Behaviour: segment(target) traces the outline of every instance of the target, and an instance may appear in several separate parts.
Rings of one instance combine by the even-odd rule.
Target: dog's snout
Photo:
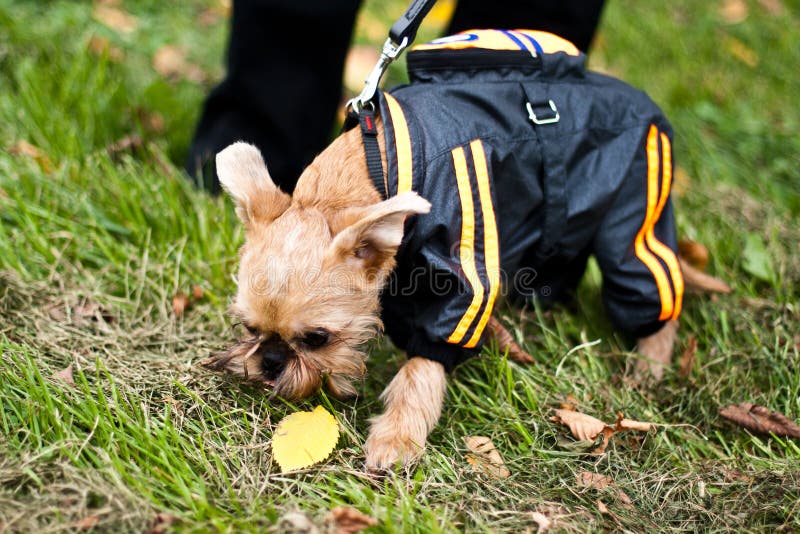
[[[275,380],[285,368],[287,361],[295,354],[290,346],[280,338],[272,338],[262,342],[259,351],[261,359],[262,372],[268,380]]]

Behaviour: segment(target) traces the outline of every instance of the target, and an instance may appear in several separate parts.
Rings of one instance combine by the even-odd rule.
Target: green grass
[[[626,374],[636,357],[610,327],[601,310],[596,269],[584,281],[577,311],[504,312],[539,363],[527,368],[508,363],[492,349],[458,369],[450,383],[445,411],[422,462],[410,472],[376,478],[363,471],[363,449],[368,417],[380,411],[377,395],[404,358],[384,341],[376,341],[360,400],[342,403],[320,396],[294,406],[199,368],[197,362],[232,339],[226,312],[241,234],[230,203],[193,190],[179,170],[207,86],[163,79],[151,68],[152,54],[164,44],[178,44],[214,79],[220,76],[225,37],[224,18],[206,27],[195,21],[212,0],[123,2],[139,21],[133,34],[116,33],[93,20],[90,2],[0,0],[0,210],[0,531],[72,531],[96,519],[95,531],[148,531],[160,511],[175,517],[176,531],[263,531],[297,509],[321,526],[328,509],[347,503],[379,519],[374,531],[535,530],[532,512],[544,512],[560,531],[626,530],[793,531],[800,529],[800,442],[751,434],[719,418],[717,409],[731,402],[756,402],[800,420],[800,110],[797,106],[800,22],[799,2],[785,0],[781,14],[770,14],[759,1],[746,1],[750,14],[741,24],[724,24],[713,3],[610,1],[590,63],[648,91],[665,110],[676,128],[676,159],[687,175],[675,200],[680,232],[709,246],[711,271],[734,285],[732,296],[690,296],[686,299],[679,351],[691,333],[699,339],[696,365],[688,379],[671,370],[659,386],[636,389]],[[275,423],[290,411],[324,404],[339,420],[343,436],[330,460],[298,474],[279,474],[268,447]],[[617,413],[668,425],[635,441],[617,437],[603,457],[592,457],[575,450],[565,429],[549,421],[550,411],[571,394],[585,412],[610,420]],[[473,472],[465,459],[464,435],[489,435],[507,462],[512,476],[500,482]],[[368,2],[356,40],[371,43],[402,9],[402,3]],[[634,503],[625,508],[613,489],[585,490],[574,483],[580,470],[609,475]],[[172,315],[172,294],[202,285],[206,296],[178,320]],[[104,37],[125,54],[124,62],[87,51],[92,35]],[[110,155],[105,147],[128,134],[141,134],[145,144],[131,153]],[[20,139],[38,146],[50,162],[6,152]],[[52,377],[70,363],[75,370],[74,388]],[[165,130],[149,128],[144,117],[162,114]],[[611,512],[600,514],[598,498]],[[572,350],[593,339],[599,344]],[[396,68],[389,79],[403,79]]]

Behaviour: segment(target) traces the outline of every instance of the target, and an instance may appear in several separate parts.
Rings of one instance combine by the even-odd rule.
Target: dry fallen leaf
[[[296,412],[287,416],[281,420],[273,435],[272,444],[272,449],[275,460],[284,472],[305,468],[324,460],[332,453],[338,441],[339,435],[338,422],[323,406],[317,406],[313,412]]]
[[[600,474],[586,471],[580,471],[577,476],[577,486],[583,488],[599,490],[609,489],[617,498],[624,508],[633,508],[632,501],[628,495],[623,491],[615,486],[614,481],[610,478]]]
[[[560,409],[570,411],[576,411],[578,403],[578,400],[572,394],[568,394],[564,402],[560,403]]]
[[[550,420],[561,423],[569,427],[574,437],[583,441],[593,441],[608,425],[601,421],[589,415],[580,412],[560,409],[554,410],[557,415]]]
[[[697,291],[716,293],[722,293],[726,294],[732,291],[730,286],[720,279],[712,276],[697,269],[687,262],[684,258],[679,256],[679,262],[686,288]]]
[[[744,402],[737,405],[730,405],[720,410],[721,416],[757,433],[768,434],[774,434],[779,436],[800,438],[800,427],[795,423],[782,414],[767,409],[766,407]]]
[[[87,46],[88,50],[96,56],[101,56],[106,55],[110,61],[117,63],[121,62],[124,58],[124,52],[119,48],[111,45],[110,40],[104,37],[93,35],[90,39]]]
[[[99,3],[94,6],[92,14],[94,18],[106,26],[119,32],[126,33],[134,32],[138,25],[138,18],[119,8],[107,3]]]
[[[53,376],[54,378],[62,381],[68,385],[74,387],[75,385],[73,375],[73,367],[70,363],[70,365],[60,371],[56,372]]]
[[[768,14],[773,15],[778,15],[783,13],[784,9],[783,3],[779,0],[758,0],[760,5],[766,10]]]
[[[198,83],[204,82],[206,76],[201,68],[191,63],[186,59],[184,50],[179,47],[172,45],[165,45],[158,50],[155,54],[152,61],[153,67],[158,73],[165,77],[176,79],[186,79]]]
[[[719,13],[724,22],[728,24],[736,24],[745,20],[748,16],[748,6],[744,0],[724,0],[719,7]]]
[[[85,300],[72,307],[72,314],[75,324],[83,324],[87,321],[93,321],[111,323],[115,320],[114,316],[100,305],[90,300]]]
[[[691,183],[691,179],[687,171],[683,167],[676,165],[673,170],[673,177],[671,191],[673,195],[681,196],[689,190]]]
[[[509,359],[516,362],[527,364],[535,363],[535,359],[517,344],[513,337],[503,325],[494,317],[490,317],[488,325],[489,330],[496,340],[500,349],[501,353],[507,353]]]
[[[378,524],[376,519],[361,512],[353,507],[345,506],[340,506],[331,510],[326,517],[326,523],[332,526],[332,532],[335,534],[353,534],[361,531],[367,528]]]
[[[696,358],[697,346],[697,340],[695,336],[691,335],[687,343],[685,350],[679,358],[679,376],[683,378],[688,378],[694,368]]]
[[[552,523],[548,517],[544,514],[540,512],[536,511],[531,513],[531,519],[538,524],[537,534],[540,534],[548,531],[552,527]]]
[[[687,261],[692,266],[701,271],[705,271],[709,260],[709,253],[707,248],[700,243],[686,239],[681,239],[678,243],[678,248],[679,256]]]
[[[144,146],[144,140],[137,134],[133,134],[124,137],[108,145],[106,149],[109,155],[113,158],[124,152],[129,152],[140,148]]]
[[[555,415],[551,420],[568,426],[573,436],[582,441],[595,441],[602,433],[603,441],[589,452],[593,454],[600,454],[604,453],[612,437],[620,431],[631,430],[647,432],[655,426],[651,423],[625,419],[620,412],[614,426],[609,425],[591,416],[580,412],[561,409],[554,409]]]
[[[177,292],[173,297],[172,303],[173,311],[176,317],[181,317],[189,306],[190,302],[189,297],[185,294],[181,292]]]
[[[26,157],[34,160],[39,166],[42,171],[47,174],[53,171],[53,165],[48,155],[39,148],[32,144],[24,140],[19,140],[8,148],[9,155]]]
[[[305,514],[299,511],[293,511],[285,514],[278,520],[276,527],[276,532],[291,534],[319,534],[320,530]]]
[[[204,292],[203,288],[199,285],[195,283],[192,287],[192,296],[194,300],[201,300],[204,296]]]
[[[150,530],[150,534],[163,534],[169,530],[170,530],[170,526],[179,519],[175,516],[165,512],[161,512],[156,515],[153,524]]]
[[[96,515],[91,515],[78,520],[73,523],[74,528],[81,530],[89,530],[95,527],[100,520],[100,516]]]
[[[480,471],[496,479],[503,479],[510,476],[510,472],[506,467],[504,461],[492,442],[489,438],[481,436],[469,436],[464,438],[465,443],[472,453],[466,456],[467,462]]]

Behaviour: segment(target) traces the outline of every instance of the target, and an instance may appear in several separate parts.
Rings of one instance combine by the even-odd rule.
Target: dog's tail
[[[720,293],[730,293],[732,290],[730,286],[723,281],[704,272],[692,266],[686,259],[679,257],[679,261],[686,287],[698,291]]]

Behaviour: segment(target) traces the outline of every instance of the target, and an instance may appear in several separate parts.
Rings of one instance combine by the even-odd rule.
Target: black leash
[[[380,80],[388,67],[413,41],[421,23],[437,0],[414,0],[399,19],[392,26],[387,39],[384,44],[380,58],[365,82],[365,86],[361,93],[347,103],[347,115],[341,131],[347,131],[360,124],[367,166],[371,180],[384,199],[388,197],[385,178],[377,136],[378,132],[375,123],[375,98]]]

